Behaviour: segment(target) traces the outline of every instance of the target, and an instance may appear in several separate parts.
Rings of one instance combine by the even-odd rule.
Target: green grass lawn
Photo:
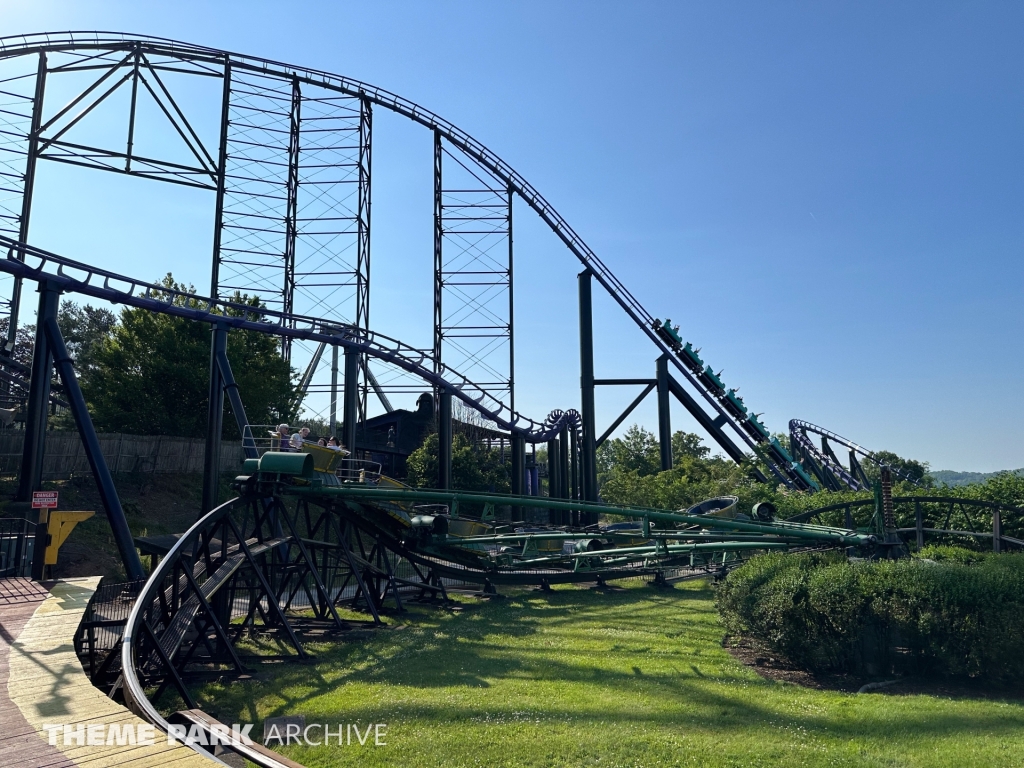
[[[637,584],[612,593],[564,587],[549,594],[525,590],[486,604],[469,601],[461,614],[421,607],[391,618],[392,627],[353,641],[309,646],[317,656],[316,663],[261,666],[256,681],[206,686],[199,705],[227,722],[260,722],[269,715],[303,714],[308,722],[387,723],[386,747],[363,746],[289,747],[280,751],[307,766],[836,766],[1024,766],[1024,702],[818,691],[760,678],[721,648],[723,633],[708,584],[691,583],[660,592]]]

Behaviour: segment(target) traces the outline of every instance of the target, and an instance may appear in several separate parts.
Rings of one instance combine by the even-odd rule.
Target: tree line
[[[74,364],[96,430],[146,435],[205,436],[208,409],[211,327],[206,323],[124,306],[117,315],[105,308],[78,304],[65,298],[59,307],[57,321]],[[228,333],[227,352],[249,423],[272,424],[294,420],[299,408],[297,377],[282,353],[280,337],[252,330],[233,329]],[[12,356],[17,361],[31,366],[36,327],[28,325],[19,328]],[[160,283],[171,291],[193,292],[194,288],[177,283],[169,272]],[[260,308],[260,299],[235,292],[231,302]],[[240,437],[234,419],[229,416],[224,420],[226,438]],[[50,421],[55,427],[72,426],[69,413]],[[190,299],[176,294],[174,301],[184,306]]]

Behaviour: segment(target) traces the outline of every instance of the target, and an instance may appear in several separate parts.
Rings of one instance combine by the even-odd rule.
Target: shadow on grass
[[[894,734],[917,738],[984,733],[991,736],[1018,736],[1024,726],[1024,708],[1013,704],[993,710],[936,699],[865,698],[806,690],[758,677],[730,657],[721,646],[722,633],[708,588],[691,587],[661,592],[633,589],[601,594],[589,590],[561,589],[551,593],[525,592],[454,615],[417,610],[401,633],[384,631],[365,643],[326,643],[315,648],[316,664],[284,665],[260,673],[257,685],[213,686],[203,692],[207,707],[247,713],[252,723],[263,717],[297,713],[352,722],[373,722],[385,708],[404,720],[456,723],[528,709],[546,722],[571,722],[582,728],[642,722],[655,727],[724,733],[784,727],[828,732],[832,737],[853,738]],[[414,691],[397,706],[372,699],[344,704],[332,696],[341,686],[355,685]],[[551,694],[534,699],[516,683],[534,684]],[[469,689],[481,690],[479,702],[465,704]],[[626,701],[645,701],[644,706],[626,705]]]

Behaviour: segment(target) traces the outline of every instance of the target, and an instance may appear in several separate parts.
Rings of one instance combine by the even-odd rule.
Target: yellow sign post
[[[47,523],[47,541],[44,564],[54,566],[57,562],[59,548],[65,541],[77,524],[94,516],[96,512],[90,511],[50,511]],[[47,510],[40,510],[41,517]]]

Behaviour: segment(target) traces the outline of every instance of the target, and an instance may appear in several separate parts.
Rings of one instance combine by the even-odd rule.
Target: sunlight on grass
[[[956,700],[925,696],[854,695],[810,690],[762,679],[736,661],[720,646],[723,633],[708,584],[692,583],[661,592],[638,584],[612,593],[566,587],[549,594],[523,590],[486,604],[467,598],[464,612],[453,614],[433,608],[417,608],[389,618],[391,629],[359,634],[353,641],[309,646],[316,663],[261,666],[256,681],[204,687],[200,705],[226,722],[260,722],[269,715],[302,714],[308,722],[387,723],[387,746],[288,747],[280,751],[310,767],[351,765],[370,766],[737,766],[822,765],[907,766],[1024,765],[1024,706],[1019,702]]]

